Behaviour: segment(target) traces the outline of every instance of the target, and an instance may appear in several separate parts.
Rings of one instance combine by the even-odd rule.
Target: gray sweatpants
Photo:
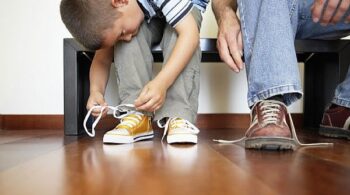
[[[116,74],[121,104],[133,104],[146,84],[152,80],[153,59],[151,51],[152,45],[159,43],[162,49],[165,63],[169,58],[177,39],[177,34],[174,28],[167,24],[164,19],[155,18],[149,23],[143,22],[137,35],[129,42],[118,42],[114,49],[114,58],[116,69]],[[199,77],[201,54],[200,47],[198,47],[190,61],[175,81],[172,86],[168,89],[164,106],[155,112],[154,120],[159,120],[165,117],[179,117],[195,123],[198,109],[199,81]],[[194,17],[197,23],[198,29],[200,29],[202,18],[200,11],[194,7],[191,13]]]

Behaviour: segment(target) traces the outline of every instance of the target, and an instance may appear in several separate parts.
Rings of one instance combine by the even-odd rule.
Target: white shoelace
[[[169,118],[165,124],[161,124],[160,120],[157,121],[157,124],[159,128],[164,128],[164,132],[162,137],[162,141],[163,140],[167,133],[170,125],[172,122],[176,123],[175,125],[179,128],[184,128],[188,129],[189,132],[193,134],[197,134],[199,133],[199,129],[194,125],[188,121],[184,119],[178,118]]]
[[[282,106],[278,104],[284,104],[282,103],[277,101],[271,100],[266,100],[261,103],[264,104],[260,107],[263,108],[262,114],[263,112],[263,122],[265,125],[270,124],[276,124],[278,120],[278,114],[280,106]],[[290,113],[287,111],[291,127],[290,127],[292,134],[292,138],[296,143],[299,146],[333,146],[333,143],[313,143],[305,144],[300,142],[296,134],[296,132],[292,118]],[[232,144],[241,142],[246,140],[247,138],[245,135],[244,137],[234,140],[228,140],[214,139],[213,141],[226,144]],[[257,116],[256,114],[253,120],[253,124],[251,126],[256,124],[257,122],[258,124]],[[255,107],[255,105],[261,102],[259,101],[252,107]],[[252,110],[250,114],[252,117]]]
[[[271,103],[270,101],[264,101],[266,102],[262,102],[261,108],[262,110],[263,120],[263,124],[264,126],[270,124],[277,124],[278,120],[278,116],[279,110],[281,106],[280,105],[275,103]],[[256,114],[253,121],[257,122],[257,116]]]
[[[345,123],[343,127],[345,129],[349,129],[350,125],[350,118],[349,116]]]
[[[109,109],[113,110],[113,116],[118,119],[120,119],[122,120],[120,124],[122,124],[131,127],[136,124],[137,124],[138,120],[136,119],[132,120],[134,121],[128,120],[124,121],[121,119],[128,115],[133,114],[135,114],[140,121],[141,119],[141,113],[134,110],[134,105],[132,104],[122,104],[115,107],[109,106],[93,106],[88,112],[85,117],[83,125],[86,132],[90,137],[94,137],[95,135],[95,128],[100,120],[105,109]],[[91,114],[94,109],[101,109],[101,110],[98,116],[93,123],[92,126],[91,132],[89,132],[89,131],[86,125],[87,125],[87,122]],[[120,115],[120,112],[126,112],[126,114],[124,114]]]

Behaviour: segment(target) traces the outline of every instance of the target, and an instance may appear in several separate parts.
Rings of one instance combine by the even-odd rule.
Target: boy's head
[[[113,46],[115,42],[119,40],[130,41],[132,37],[136,34],[144,16],[142,11],[135,0],[62,0],[60,7],[61,16],[62,20],[72,35],[82,44],[89,49],[96,50],[105,47],[109,47]]]

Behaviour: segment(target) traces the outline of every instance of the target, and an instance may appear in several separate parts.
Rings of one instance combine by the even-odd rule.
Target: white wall
[[[59,0],[38,0],[34,1],[24,0],[19,0],[15,1],[0,1],[0,23],[1,27],[0,40],[1,45],[0,50],[0,114],[63,114],[63,38],[67,37],[71,37],[60,20],[59,11]],[[246,101],[247,86],[245,78],[245,72],[238,74],[233,73],[224,63],[203,63],[201,67],[201,89],[199,101],[200,105],[199,110],[200,113],[249,113]],[[201,37],[215,37],[217,30],[216,22],[210,7],[204,16]],[[111,75],[111,78],[106,96],[107,100],[112,106],[114,102],[113,97],[116,92],[113,87],[114,75]],[[291,108],[291,112],[302,112],[302,101],[300,101]]]
[[[63,114],[63,59],[62,38],[70,36],[59,19],[59,0],[38,0],[34,1],[24,0],[17,1],[0,1],[0,14],[1,34],[0,41],[1,45],[0,50],[1,61],[0,80],[0,87],[1,91],[0,102],[0,114]]]

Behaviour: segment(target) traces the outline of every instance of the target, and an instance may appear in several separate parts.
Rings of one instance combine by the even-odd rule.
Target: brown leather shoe
[[[329,137],[341,138],[345,138],[350,139],[350,108],[348,108],[340,106],[331,106],[327,108],[327,109],[324,113],[322,121],[320,125],[320,128],[319,133],[322,135]]]
[[[280,150],[289,149],[296,149],[296,143],[293,139],[293,136],[289,126],[286,120],[288,113],[287,109],[285,104],[279,101],[271,100],[264,100],[255,104],[251,112],[251,124],[249,128],[246,133],[245,148],[264,149]],[[289,122],[292,123],[292,121]]]

